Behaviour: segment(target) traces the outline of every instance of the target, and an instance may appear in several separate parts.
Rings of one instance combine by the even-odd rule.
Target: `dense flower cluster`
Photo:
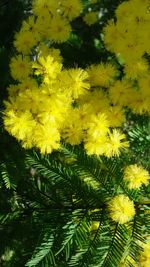
[[[69,22],[80,14],[82,7],[81,2],[77,0],[72,2],[65,0],[59,2],[59,6],[55,1],[43,1],[37,0],[33,2],[33,15],[23,22],[20,32],[16,34],[14,44],[19,54],[12,58],[10,65],[11,75],[19,84],[9,86],[9,100],[5,102],[4,124],[7,131],[19,140],[25,148],[38,147],[42,153],[49,153],[59,148],[61,139],[73,145],[77,145],[83,141],[88,154],[105,155],[109,157],[120,154],[120,149],[129,147],[124,134],[119,130],[110,128],[121,126],[125,120],[125,116],[119,105],[112,106],[109,96],[103,88],[113,84],[114,80],[118,74],[118,70],[112,64],[100,64],[96,66],[90,66],[85,70],[80,68],[68,69],[63,69],[63,60],[59,50],[52,47],[49,42],[60,42],[65,41],[69,38],[70,28]]]
[[[150,4],[149,0],[132,0],[126,1],[120,4],[116,10],[116,20],[110,20],[104,29],[104,42],[108,50],[116,54],[119,62],[123,65],[124,70],[124,75],[123,79],[118,81],[111,86],[109,92],[111,100],[114,104],[119,103],[122,107],[127,106],[132,109],[133,112],[139,114],[150,114],[150,93],[149,86],[150,88],[149,66],[147,56],[150,52],[150,45],[149,41],[150,31],[150,12],[149,8]]]
[[[105,41],[107,48],[114,52],[123,56],[126,62],[124,66],[125,76],[120,80],[120,73],[117,67],[109,63],[100,63],[96,65],[91,65],[84,69],[78,68],[65,69],[63,66],[63,59],[59,49],[54,48],[53,44],[68,41],[71,31],[71,21],[80,15],[84,7],[82,2],[79,0],[68,1],[70,0],[53,1],[44,0],[33,0],[33,13],[28,19],[23,22],[20,32],[16,33],[15,38],[14,45],[17,51],[16,55],[11,59],[10,66],[11,74],[16,83],[8,88],[9,94],[8,101],[5,101],[4,122],[5,129],[13,136],[19,140],[25,148],[30,148],[35,147],[40,149],[41,153],[51,153],[54,149],[58,149],[62,139],[73,145],[77,145],[83,142],[85,148],[88,154],[104,155],[108,157],[119,156],[121,149],[127,149],[129,145],[124,134],[117,127],[121,127],[126,120],[125,111],[126,107],[131,108],[133,112],[141,114],[150,113],[150,96],[149,91],[150,79],[148,75],[149,68],[146,59],[142,57],[145,52],[149,53],[146,40],[141,36],[142,41],[136,50],[140,49],[139,57],[134,57],[134,73],[130,67],[130,63],[127,59],[126,55],[134,54],[133,50],[127,49],[134,29],[128,26],[127,18],[132,21],[131,25],[140,27],[138,33],[140,35],[143,23],[147,25],[150,15],[146,8],[148,1],[135,0],[126,2],[120,5],[116,11],[117,23],[111,22],[104,28],[105,36]],[[132,1],[137,8],[122,20],[122,14],[127,10],[132,9]],[[115,38],[113,33],[120,25],[119,38]],[[123,50],[116,50],[119,46],[117,42],[122,40],[123,46]],[[136,16],[140,5],[142,6],[137,22]],[[88,22],[91,15],[87,14],[83,19]],[[135,45],[138,43],[136,37]],[[97,1],[91,1],[92,4]],[[148,26],[146,29],[149,32]],[[121,40],[120,35],[123,36]]]
[[[80,144],[83,140],[88,153],[100,155],[104,154],[110,157],[114,155],[119,155],[120,149],[128,147],[128,143],[125,139],[125,135],[117,129],[110,130],[112,126],[118,126],[124,119],[124,117],[109,121],[109,113],[111,114],[113,107],[111,107],[109,100],[102,90],[92,89],[88,73],[84,70],[79,68],[73,69],[63,69],[59,52],[55,50],[56,56],[47,55],[46,57],[42,56],[40,51],[36,61],[31,61],[27,57],[19,55],[12,59],[10,64],[11,68],[11,72],[14,79],[19,79],[19,84],[10,86],[9,91],[9,101],[5,101],[6,110],[5,108],[4,124],[9,133],[21,141],[25,148],[30,148],[34,146],[40,149],[41,153],[49,153],[54,149],[59,148],[61,138],[74,145]],[[34,76],[42,80],[39,85],[33,77]]]
[[[45,40],[50,40],[54,42],[61,43],[66,41],[69,37],[72,30],[70,22],[78,16],[79,16],[83,8],[83,6],[80,0],[72,0],[74,1],[66,0],[57,1],[53,0],[50,1],[46,0],[33,0],[33,15],[30,16],[27,21],[24,21],[20,32],[16,34],[14,44],[18,52],[20,52],[26,55],[31,53],[34,46],[41,42]]]
[[[150,20],[149,0],[132,0],[128,1],[125,1],[119,5],[116,11],[116,17],[117,21],[111,20],[104,30],[105,34],[104,40],[106,45],[111,51],[115,53],[119,56],[121,55],[127,64],[135,63],[141,63],[137,60],[141,60],[145,53],[150,53],[150,49],[149,38],[150,30],[149,26]],[[144,70],[144,60],[143,58],[141,69],[139,64],[139,72]]]

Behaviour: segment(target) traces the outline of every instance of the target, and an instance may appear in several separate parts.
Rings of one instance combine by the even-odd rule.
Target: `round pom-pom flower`
[[[43,75],[43,82],[47,84],[50,84],[50,81],[56,79],[57,75],[61,72],[62,64],[54,60],[55,59],[51,56],[44,57],[42,56],[40,57],[39,57],[37,61],[32,64],[33,69],[35,69],[34,73],[38,76],[39,75]]]
[[[83,19],[86,24],[90,26],[94,24],[98,21],[98,13],[96,12],[90,12],[86,14]]]
[[[32,74],[31,62],[30,61],[29,57],[25,56],[23,57],[22,55],[18,55],[18,56],[12,58],[10,63],[10,67],[11,75],[15,80],[17,80],[21,81],[28,78],[30,74]]]
[[[126,137],[124,133],[120,132],[121,131],[117,129],[113,129],[113,131],[109,133],[109,138],[107,144],[105,148],[105,154],[107,157],[118,156],[120,155],[122,149],[123,150],[127,150],[128,146],[129,148],[129,143],[130,142],[126,141]]]
[[[67,18],[70,22],[71,21],[80,15],[81,12],[83,8],[83,5],[81,1],[79,0],[71,0],[73,1],[67,0],[62,0],[61,3],[61,7],[63,11],[63,16]]]
[[[113,65],[109,63],[105,64],[104,63],[100,63],[100,64],[88,66],[87,70],[89,77],[90,82],[93,87],[98,86],[105,87],[109,87],[109,85],[113,82],[114,78],[118,75],[118,71],[116,69]]]
[[[61,43],[65,42],[69,39],[71,31],[71,27],[67,19],[64,18],[58,15],[56,16],[51,19],[49,31],[50,38],[53,42],[57,43]]]
[[[133,164],[135,165],[130,165],[125,168],[124,173],[124,182],[125,180],[128,184],[128,188],[131,189],[136,189],[140,188],[142,184],[147,185],[149,181],[150,177],[149,173],[148,172],[148,171],[143,168],[139,166],[136,165],[138,164]]]
[[[135,214],[135,210],[133,201],[132,201],[126,196],[122,194],[115,196],[110,202],[108,206],[110,212],[110,216],[112,220],[119,223],[119,224],[123,224],[128,222],[129,221],[133,218]]]

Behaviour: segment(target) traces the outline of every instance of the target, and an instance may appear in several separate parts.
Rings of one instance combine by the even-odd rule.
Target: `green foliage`
[[[16,191],[17,204],[15,210],[10,210],[10,215],[4,214],[1,217],[1,228],[5,233],[4,228],[7,223],[13,230],[17,229],[14,223],[16,217],[18,221],[19,227],[22,227],[21,216],[25,214],[24,223],[26,229],[29,225],[29,219],[37,230],[37,232],[31,231],[32,245],[33,252],[28,250],[28,242],[24,240],[23,244],[16,245],[13,251],[17,256],[18,248],[25,252],[26,266],[92,266],[113,267],[118,266],[121,259],[129,254],[134,259],[138,257],[140,247],[138,242],[143,241],[142,234],[146,233],[150,226],[150,219],[145,210],[148,210],[148,205],[144,203],[141,197],[144,189],[137,193],[134,190],[130,191],[123,186],[121,175],[122,169],[125,164],[126,154],[124,159],[109,160],[105,158],[88,157],[82,147],[75,147],[64,145],[60,151],[46,156],[42,156],[38,153],[34,151],[29,151],[26,156],[25,162],[26,170],[30,176],[22,178],[21,182],[23,189]],[[107,203],[112,196],[116,194],[116,190],[127,193],[136,203],[136,216],[133,222],[126,225],[119,225],[111,221],[107,212]],[[4,264],[4,266],[19,266],[22,256],[18,260],[18,264],[14,260],[15,256],[10,259],[11,265]],[[91,227],[94,221],[100,221],[98,229],[92,232]],[[5,249],[11,248],[8,239],[6,245]],[[23,235],[27,234],[27,238],[29,238],[28,229]],[[24,188],[25,178],[28,185]],[[136,138],[136,134],[131,137]],[[132,154],[130,160],[132,160]],[[13,237],[14,241],[16,237]]]
[[[42,236],[42,240],[40,244],[38,245],[33,254],[32,259],[27,262],[26,266],[29,267],[35,266],[37,265],[44,259],[46,263],[45,265],[45,267],[47,263],[51,266],[55,263],[53,254],[51,250],[51,248],[53,244],[54,237],[53,234],[48,235],[49,232],[53,230],[51,229],[45,229],[47,230],[43,237],[43,234]],[[50,259],[49,263],[48,260],[48,259]]]

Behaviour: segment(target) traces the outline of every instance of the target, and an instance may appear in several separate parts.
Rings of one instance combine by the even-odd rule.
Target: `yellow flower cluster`
[[[132,0],[123,2],[119,5],[116,11],[116,21],[110,20],[104,29],[104,42],[106,46],[111,52],[115,53],[118,58],[119,62],[121,61],[123,65],[124,69],[124,77],[121,81],[117,81],[109,90],[110,98],[113,104],[119,104],[122,106],[128,106],[134,113],[141,114],[150,114],[150,92],[149,88],[150,84],[149,69],[149,65],[147,60],[146,55],[150,53],[150,45],[149,41],[150,31],[150,19],[149,0]]]
[[[109,204],[108,205],[108,206],[112,220],[121,224],[123,224],[129,221],[133,218],[135,214],[135,210],[133,201],[132,201],[126,196],[122,194],[120,194],[111,199]]]
[[[19,55],[11,59],[10,67],[13,78],[18,80],[18,84],[9,86],[9,100],[5,101],[4,124],[7,131],[13,136],[20,140],[25,148],[38,147],[42,153],[50,153],[54,149],[58,149],[60,145],[60,141],[63,140],[73,145],[78,145],[83,141],[88,154],[105,155],[108,157],[120,155],[120,149],[129,147],[128,143],[125,139],[125,135],[117,129],[110,130],[110,127],[121,125],[125,118],[116,117],[110,121],[109,118],[113,110],[119,113],[116,107],[111,107],[107,94],[102,90],[93,87],[92,81],[90,84],[88,72],[80,68],[70,69],[64,69],[62,63],[59,49],[49,49],[43,45],[38,49],[37,60],[32,60],[26,56]],[[103,70],[106,67],[101,64]],[[109,74],[109,77],[113,76]]]
[[[115,23],[112,19],[104,30],[105,35],[104,39],[105,43],[109,50],[117,54],[122,56],[127,64],[133,63],[134,61],[141,60],[142,56],[146,53],[150,53],[150,45],[149,41],[150,29],[149,24],[150,26],[150,19],[149,0],[131,0],[129,1],[125,1],[119,5],[116,11],[116,16],[117,20]],[[139,64],[139,71],[142,70],[142,65]],[[144,65],[142,61],[140,62]]]
[[[20,32],[16,33],[15,38],[14,45],[18,52],[26,55],[30,54],[36,45],[46,40],[50,40],[51,42],[58,43],[66,42],[69,38],[72,30],[70,22],[74,19],[79,16],[83,8],[83,6],[80,0],[62,0],[58,1],[54,0],[48,1],[50,0],[33,0],[33,14],[27,20],[23,22]]]
[[[149,173],[148,172],[148,171],[141,167],[136,165],[136,164],[134,165],[130,165],[125,168],[124,173],[124,181],[127,182],[128,188],[131,189],[136,189],[140,188],[142,184],[147,185],[149,181],[150,177]]]
[[[83,144],[88,154],[104,155],[108,157],[119,156],[121,150],[130,147],[125,136],[120,129],[111,129],[122,126],[126,119],[124,111],[124,107],[128,106],[133,112],[143,114],[150,112],[150,96],[149,92],[150,80],[147,72],[148,64],[146,63],[140,67],[142,76],[138,76],[138,83],[124,77],[120,80],[120,74],[116,66],[109,63],[101,63],[89,66],[85,69],[77,68],[64,69],[63,64],[63,59],[61,55],[60,50],[53,47],[53,42],[63,42],[67,40],[71,31],[70,22],[82,13],[83,6],[80,0],[63,0],[59,1],[37,0],[33,0],[33,15],[23,22],[20,32],[16,33],[14,44],[19,53],[11,59],[10,66],[10,71],[13,78],[18,84],[12,85],[8,88],[9,94],[8,101],[5,101],[4,122],[5,129],[13,136],[19,140],[25,148],[38,147],[42,153],[49,153],[60,146],[62,139],[73,145]],[[106,40],[108,36],[109,24],[105,30]],[[141,0],[132,0],[138,4]],[[129,69],[129,64],[124,66]],[[136,71],[133,76],[136,77]]]

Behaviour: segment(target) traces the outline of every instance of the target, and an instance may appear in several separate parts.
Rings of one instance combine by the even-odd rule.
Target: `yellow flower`
[[[23,32],[31,32],[34,37],[35,40],[40,41],[41,37],[38,23],[36,23],[35,18],[32,14],[27,20],[24,20],[22,25],[21,30]]]
[[[64,18],[58,15],[57,15],[53,17],[50,22],[49,33],[49,37],[53,42],[60,43],[67,41],[69,39],[71,31],[71,27],[68,21]]]
[[[84,130],[88,128],[88,124],[91,116],[91,106],[87,103],[84,104],[79,106],[78,110],[77,108],[75,112],[78,114],[78,121],[79,119],[81,126],[82,124],[82,129],[84,129]]]
[[[43,75],[44,81],[44,83],[49,84],[51,80],[52,79],[56,79],[57,75],[60,73],[62,66],[63,65],[59,63],[55,61],[54,62],[54,58],[50,56],[44,57],[43,58],[42,56],[37,59],[38,62],[34,62],[32,65],[32,66],[35,70],[35,74],[38,75]]]
[[[118,42],[118,39],[119,41],[121,35],[120,31],[115,24],[113,20],[112,20],[110,21],[109,21],[107,25],[105,27],[103,31],[104,31],[104,42],[106,46],[111,52],[120,52],[118,51],[117,51],[116,46],[116,42]]]
[[[9,111],[5,111],[4,120],[4,125],[7,131],[9,131],[10,134],[15,137],[19,140],[23,140],[29,138],[27,139],[32,139],[33,132],[36,125],[36,123],[32,115],[29,111],[21,112],[16,112],[13,110],[7,110]]]
[[[139,166],[136,165],[138,164],[133,164],[135,165],[130,165],[125,168],[124,173],[124,182],[125,180],[128,184],[129,189],[136,189],[140,188],[142,184],[143,184],[147,185],[149,181],[150,177],[149,173],[148,172],[148,171],[143,168]]]
[[[18,106],[21,111],[21,109],[25,110],[29,110],[30,108],[30,110],[33,114],[34,116],[37,113],[40,105],[40,93],[38,89],[39,88],[33,87],[29,89],[24,90],[26,91],[20,90],[20,91],[18,96],[16,102],[18,102]]]
[[[83,122],[79,120],[80,116],[77,108],[71,108],[69,109],[68,110],[68,117],[66,113],[65,118],[65,120],[62,131],[62,136],[66,141],[66,142],[71,144],[74,145],[78,145],[82,142],[84,135],[84,130],[83,132],[84,126],[82,123]],[[71,121],[70,119],[71,117]]]
[[[24,79],[19,83],[18,88],[20,91],[21,92],[22,91],[23,92],[27,90],[31,90],[30,89],[32,90],[32,88],[37,88],[38,87],[37,84],[36,80],[30,77],[29,77],[25,79]]]
[[[85,71],[79,68],[75,68],[77,69],[70,69],[68,72],[69,76],[71,77],[73,89],[72,90],[72,94],[74,98],[78,98],[79,96],[80,95],[84,94],[85,90],[89,90],[90,86],[89,82],[88,81],[88,73]]]
[[[129,2],[124,2],[119,5],[115,13],[116,13],[117,18],[120,22],[121,19],[122,23],[124,23],[131,20],[132,23],[133,21],[133,19],[134,17],[132,12],[134,11],[131,9],[131,0],[130,2],[128,1]]]
[[[126,106],[128,103],[129,95],[130,97],[131,93],[133,90],[130,83],[126,80],[124,79],[120,80],[122,81],[118,80],[109,88],[109,97],[112,103],[119,106]]]
[[[111,199],[109,205],[108,203],[108,207],[110,214],[110,216],[112,220],[119,223],[119,224],[123,224],[128,222],[128,221],[132,220],[135,214],[135,210],[133,201],[132,201],[126,196],[122,194],[116,196]]]
[[[139,61],[146,52],[150,51],[150,46],[148,41],[148,37],[150,33],[149,25],[150,21],[149,12],[147,11],[149,6],[149,2],[145,1],[144,2],[139,0],[134,0],[132,1],[126,1],[120,4],[116,10],[116,22],[109,21],[108,25],[104,28],[104,41],[107,47],[111,52],[115,52],[117,56],[121,55],[127,63],[132,65],[134,70],[134,66],[135,60]],[[142,72],[141,67],[142,66],[138,66],[138,74]],[[129,70],[130,66],[127,71],[134,76],[134,72],[133,75]],[[142,68],[143,70],[143,65]]]
[[[21,88],[17,85],[11,84],[7,89],[9,94],[9,98],[12,98],[13,99],[17,96],[20,89]]]
[[[72,102],[71,101],[70,97],[65,94],[61,92],[57,92],[57,87],[53,86],[52,91],[50,86],[50,89],[48,85],[40,87],[41,93],[41,99],[39,99],[40,103],[40,113],[38,114],[39,118],[43,118],[45,121],[46,117],[47,117],[47,120],[49,116],[48,114],[55,117],[56,120],[58,120],[60,125],[61,125],[61,120],[63,124],[63,121],[67,119],[68,109],[69,109]],[[45,119],[43,117],[44,113],[46,115]],[[42,122],[43,124],[43,121]]]
[[[135,79],[139,79],[137,78],[142,77],[148,74],[149,66],[148,62],[146,60],[142,59],[138,60],[134,61],[136,62],[131,62],[126,64],[124,70],[125,73],[127,78]]]
[[[126,120],[125,113],[124,115],[124,110],[119,106],[110,106],[108,110],[106,112],[108,118],[109,118],[111,128],[112,127],[118,127],[122,126],[122,125]]]
[[[83,95],[81,99],[81,97],[79,98],[79,102],[83,104],[85,103],[88,104],[91,115],[94,113],[95,115],[99,113],[107,113],[106,111],[109,109],[110,105],[110,103],[107,94],[105,94],[105,92],[99,88],[94,88],[94,91],[92,87],[90,91],[86,91],[86,94]]]
[[[89,75],[90,83],[91,81],[91,86],[97,86],[108,87],[113,80],[115,76],[116,76],[118,72],[115,67],[111,64],[107,63],[107,64],[102,63],[97,65],[92,65],[87,68],[87,71]]]
[[[32,73],[31,63],[29,57],[25,56],[24,57],[20,55],[17,56],[11,59],[10,65],[10,69],[12,77],[16,80],[19,80],[20,81],[29,77],[30,73],[31,75]]]
[[[39,45],[37,51],[38,49],[39,56],[41,56],[45,58],[45,57],[50,56],[54,58],[54,61],[56,61],[60,63],[62,63],[63,59],[61,55],[61,53],[59,49],[51,48],[50,49],[47,45],[43,44],[41,44]]]
[[[94,136],[87,136],[85,139],[85,141],[84,146],[88,155],[98,155],[96,156],[104,155],[105,153],[105,149],[108,141],[108,137],[107,139],[106,135],[102,135],[97,138],[92,137]]]
[[[149,113],[150,111],[150,95],[145,97],[144,93],[143,95],[143,90],[141,89],[139,90],[132,90],[132,91],[128,97],[128,107],[131,108],[132,112],[137,113],[135,114],[140,114],[140,115]]]
[[[38,125],[34,134],[34,142],[36,147],[39,148],[41,153],[43,154],[47,153],[51,153],[54,149],[58,149],[60,146],[60,135],[58,130],[57,129],[55,124],[48,123],[44,125]]]
[[[79,0],[62,0],[61,3],[62,8],[63,12],[63,16],[68,17],[66,18],[70,20],[70,21],[74,19],[79,16],[83,8],[82,2]]]
[[[59,7],[59,1],[53,0],[34,0],[33,3],[33,7],[32,7],[34,14],[38,16],[45,17],[50,16],[50,13],[55,14],[57,11]]]
[[[149,91],[150,85],[150,76],[148,75],[143,77],[142,76],[139,80],[138,78],[138,83],[140,91],[140,92],[145,100],[148,99],[149,99],[150,102],[150,89]]]
[[[91,118],[88,124],[88,129],[87,133],[90,137],[91,136],[96,139],[97,138],[98,138],[102,135],[106,135],[104,134],[108,133],[110,124],[108,118],[107,120],[107,116],[103,113],[98,113],[100,114],[91,116]]]
[[[37,28],[40,35],[40,39],[38,45],[44,42],[45,43],[44,41],[47,40],[49,40],[50,36],[49,35],[49,29],[51,21],[52,18],[50,14],[47,16],[38,16],[35,23],[35,28]]]
[[[63,88],[66,93],[66,94],[70,95],[75,99],[76,99],[81,95],[85,95],[83,94],[87,92],[85,91],[90,89],[90,85],[88,79],[88,75],[86,71],[80,68],[75,68],[77,69],[71,69],[62,71],[58,78],[63,82],[60,83],[60,87]]]
[[[72,145],[78,145],[82,142],[84,134],[83,133],[82,127],[78,126],[80,125],[76,125],[70,124],[72,125],[67,125],[69,126],[65,128],[63,136],[65,138],[66,142]]]
[[[86,14],[83,18],[84,22],[88,25],[90,26],[94,24],[98,21],[98,12],[90,12]]]
[[[25,55],[27,55],[31,53],[31,49],[37,44],[37,39],[36,41],[34,34],[33,36],[32,32],[26,31],[21,31],[17,33],[16,32],[15,38],[14,45],[18,52],[23,53]]]
[[[109,139],[106,145],[105,149],[105,153],[107,157],[118,156],[120,155],[120,151],[123,149],[127,149],[129,146],[129,142],[125,141],[126,137],[124,133],[123,135],[119,130],[115,129],[113,129],[112,134],[110,131],[109,135]]]

